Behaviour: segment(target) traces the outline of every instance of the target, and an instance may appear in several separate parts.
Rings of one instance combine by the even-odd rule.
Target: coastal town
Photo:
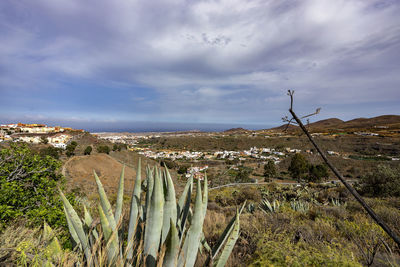
[[[69,128],[70,127],[52,126],[48,126],[44,124],[32,124],[15,123],[11,124],[0,124],[0,142],[6,141],[19,142],[24,142],[28,143],[33,144],[47,143],[57,148],[65,149],[67,145],[72,139],[76,138],[76,134],[84,133],[84,130]]]
[[[196,131],[180,132],[158,132],[136,133],[114,133],[110,132],[90,133],[94,138],[107,144],[118,147],[121,143],[128,150],[153,160],[173,162],[178,165],[190,164],[182,175],[189,178],[192,174],[195,178],[203,179],[205,171],[212,169],[218,165],[227,163],[232,164],[233,170],[239,166],[265,165],[269,160],[278,166],[281,162],[297,153],[307,154],[311,156],[315,154],[313,150],[296,147],[292,147],[275,144],[271,146],[248,146],[244,149],[212,149],[211,147],[203,149],[185,149],[185,147],[176,148],[153,145],[158,142],[164,142],[169,139],[192,138],[208,138],[208,140],[214,140],[230,138],[240,138],[266,140],[277,138],[281,140],[292,138],[296,135],[282,131],[265,130],[251,131],[240,129],[235,129],[222,132],[200,132]],[[0,142],[23,142],[31,144],[47,144],[64,151],[71,142],[79,139],[86,131],[60,126],[48,126],[44,124],[35,124],[14,123],[0,125]],[[344,136],[362,136],[379,138],[380,135],[373,132],[361,131],[355,131],[346,133],[318,132],[311,133],[316,138],[334,139]],[[355,156],[343,151],[326,150],[326,154],[332,157],[339,157],[345,161]],[[398,161],[400,157],[387,157],[376,154],[377,159],[382,159],[394,161]]]

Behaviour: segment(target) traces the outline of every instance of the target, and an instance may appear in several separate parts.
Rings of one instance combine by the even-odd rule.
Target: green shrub
[[[308,171],[308,167],[309,165],[307,159],[302,154],[296,153],[292,158],[288,170],[292,176],[292,177],[297,179],[299,180],[303,178],[304,176]]]
[[[74,153],[77,146],[78,145],[76,141],[72,141],[71,143],[66,146],[66,155],[69,157],[73,156],[76,153]]]
[[[101,145],[97,147],[97,152],[100,153],[104,153],[109,154],[110,150],[110,148],[106,145]]]
[[[63,177],[58,171],[61,166],[60,162],[49,156],[43,156],[33,153],[26,144],[11,144],[10,148],[0,150],[0,225],[6,224],[12,220],[24,217],[28,219],[30,223],[37,224],[41,224],[45,219],[51,226],[66,226],[66,221],[63,212],[63,207],[57,192],[57,186],[62,185]],[[74,204],[72,195],[68,197]]]
[[[44,157],[45,156],[50,156],[55,159],[59,159],[59,155],[62,153],[62,149],[51,146],[44,148],[40,150],[40,155]]]
[[[320,182],[322,178],[326,178],[328,175],[328,170],[325,164],[319,164],[317,165],[309,165],[309,169],[308,182]]]
[[[250,266],[331,266],[362,266],[353,257],[351,251],[342,248],[339,243],[335,243],[331,244],[327,242],[310,243],[300,240],[298,242],[294,242],[290,234],[286,232],[278,233],[274,233],[268,230],[260,239],[256,250],[254,259]]]
[[[400,196],[400,168],[393,168],[389,166],[385,165],[378,165],[377,169],[370,173],[369,173],[361,178],[361,187],[363,193],[370,196],[381,197],[396,196],[396,197]]]
[[[268,179],[268,178],[272,178],[272,177],[276,176],[277,172],[276,169],[275,164],[272,160],[268,160],[268,161],[264,166],[264,174],[263,172],[264,177]]]
[[[87,146],[84,151],[84,155],[90,155],[92,151],[92,146]]]

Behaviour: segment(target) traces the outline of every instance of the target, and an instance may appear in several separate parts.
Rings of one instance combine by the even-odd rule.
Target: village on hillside
[[[0,125],[0,142],[7,141],[20,142],[24,142],[34,144],[47,143],[57,148],[65,149],[69,141],[71,141],[77,133],[84,133],[84,130],[69,128],[70,127],[52,126],[48,126],[44,124],[30,124],[17,123],[13,124],[4,124]]]

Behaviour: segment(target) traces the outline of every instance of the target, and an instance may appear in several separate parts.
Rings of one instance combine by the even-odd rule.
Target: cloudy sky
[[[71,125],[132,125],[136,122],[165,123],[197,123],[268,126],[281,124],[281,117],[287,114],[289,100],[285,93],[289,89],[295,89],[295,109],[301,114],[323,108],[317,119],[336,117],[346,120],[358,117],[369,117],[386,114],[400,114],[400,1],[354,0],[260,0],[228,0],[214,1],[174,0],[168,1],[106,0],[0,0],[0,122],[19,121],[41,121],[67,123]]]

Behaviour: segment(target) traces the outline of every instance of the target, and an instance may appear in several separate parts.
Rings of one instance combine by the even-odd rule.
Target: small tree
[[[74,146],[74,150],[77,146],[79,144],[75,141],[72,141],[70,144],[73,148]]]
[[[273,177],[276,176],[276,169],[275,164],[272,160],[268,160],[268,161],[264,166],[264,177],[265,177],[267,181],[268,179]]]
[[[100,153],[104,153],[109,154],[110,150],[110,148],[106,145],[101,145],[97,147],[97,152]]]
[[[308,181],[311,182],[320,182],[322,178],[326,178],[328,175],[328,170],[325,164],[319,164],[317,165],[311,165],[309,166],[309,170]]]
[[[299,153],[297,153],[292,157],[290,165],[288,169],[288,170],[294,179],[295,178],[298,180],[302,179],[304,176],[308,171],[308,166],[309,166],[308,162],[305,157],[301,154]]]
[[[240,166],[239,166],[237,171],[236,173],[235,182],[250,182],[250,177],[249,177],[252,172],[252,169],[248,167]]]
[[[75,149],[77,146],[78,145],[76,141],[72,141],[71,143],[66,146],[66,155],[69,157],[73,156],[74,154],[75,156]]]
[[[92,147],[91,146],[87,146],[84,151],[84,155],[90,155],[92,151]]]

